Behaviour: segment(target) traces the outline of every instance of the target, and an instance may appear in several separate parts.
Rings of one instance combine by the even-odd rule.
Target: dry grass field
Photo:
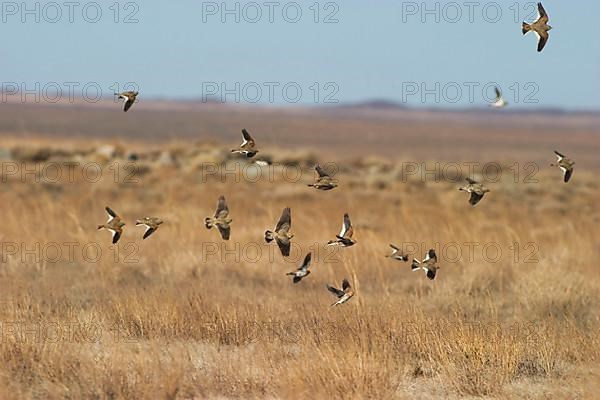
[[[443,117],[404,110],[402,118],[320,111],[225,110],[155,112],[141,108],[125,115],[106,109],[78,110],[8,105],[2,115],[3,150],[1,195],[0,332],[0,398],[72,399],[329,398],[425,399],[444,398],[595,398],[600,384],[600,272],[595,262],[600,254],[599,126],[594,118],[557,116],[549,123],[532,116]],[[442,266],[434,282],[405,263],[388,259],[390,242],[399,245],[420,260],[429,248],[436,248]],[[238,144],[240,128],[248,127],[274,165],[260,169],[230,155],[228,150]],[[293,249],[287,261],[273,244],[264,243],[264,230],[273,228],[284,206],[292,207]],[[219,194],[226,195],[233,219],[231,241],[223,242],[215,230],[205,230],[203,218],[213,214]],[[485,178],[492,191],[474,208],[467,203],[468,195],[457,190],[468,173],[467,162],[477,162],[474,175]],[[317,161],[336,169],[340,187],[330,192],[317,192],[305,186],[314,178],[312,168]],[[345,211],[352,217],[357,245],[343,250],[324,246],[338,231]],[[103,208],[109,204],[127,223],[121,242],[111,246],[110,233],[95,228],[107,219]],[[556,146],[578,162],[572,181],[565,186],[559,171],[549,167]],[[337,284],[347,277],[357,293],[348,303],[334,308],[325,284]],[[313,252],[312,274],[295,286],[284,273],[294,270],[308,251]],[[134,220],[147,216],[160,216],[166,223],[146,241]],[[481,166],[500,166],[500,177]]]

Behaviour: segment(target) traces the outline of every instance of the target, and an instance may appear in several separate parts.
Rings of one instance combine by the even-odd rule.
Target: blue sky
[[[24,83],[30,90],[37,82],[43,88],[54,81],[66,92],[65,82],[78,82],[75,94],[80,94],[84,85],[97,84],[105,95],[128,82],[135,82],[144,97],[224,99],[230,102],[288,105],[339,102],[344,103],[380,99],[402,102],[412,106],[445,107],[480,106],[490,99],[494,83],[498,83],[514,107],[562,107],[570,109],[600,109],[600,27],[589,17],[600,12],[600,2],[589,0],[573,2],[550,0],[544,2],[552,27],[551,38],[543,53],[537,54],[535,37],[521,34],[521,20],[529,19],[534,2],[493,1],[425,2],[415,2],[383,0],[365,2],[356,0],[279,2],[211,2],[180,0],[174,3],[151,0],[117,3],[112,1],[75,2],[71,21],[70,10],[62,1],[55,4],[26,2],[28,14],[20,2],[2,2],[0,73],[3,83]],[[298,22],[293,23],[298,9],[303,13]],[[223,15],[224,9],[235,10],[239,11]]]

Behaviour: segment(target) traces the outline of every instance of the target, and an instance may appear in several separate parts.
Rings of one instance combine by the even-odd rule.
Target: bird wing
[[[109,219],[108,219],[107,223],[110,223],[113,219],[118,218],[118,216],[111,208],[107,206],[105,209],[108,215],[109,215]]]
[[[130,109],[135,101],[135,100],[131,98],[127,98],[127,99],[124,103],[123,107],[123,111],[126,112]]]
[[[565,158],[565,156],[559,152],[555,150],[554,152],[556,156],[558,161],[560,162],[561,160]]]
[[[289,231],[291,227],[291,209],[288,207],[283,210],[283,211],[281,216],[278,222],[275,230],[278,232],[283,230],[285,232]]]
[[[351,287],[348,280],[346,279],[344,279],[342,283],[342,289],[346,294],[351,288]]]
[[[340,298],[345,295],[345,293],[344,291],[331,286],[327,285],[327,289],[337,297]]]
[[[215,218],[221,217],[225,217],[228,215],[229,211],[226,201],[226,200],[224,196],[220,196],[218,200],[218,203],[217,208],[215,214]]]
[[[473,206],[474,206],[483,198],[483,194],[477,193],[476,191],[472,191],[471,194],[469,201],[469,203]]]
[[[398,251],[400,251],[400,249],[396,246],[393,244],[389,244],[390,247],[397,252]]]
[[[282,239],[278,236],[277,238],[276,236],[276,242],[282,254],[282,256],[287,257],[290,255],[290,243],[289,239],[285,238],[286,239]]]
[[[541,52],[544,48],[549,38],[549,35],[547,31],[543,31],[540,33],[538,33],[539,38],[538,45],[538,52]]]
[[[157,230],[151,227],[146,225],[146,230],[143,236],[143,239],[145,239],[149,237],[151,235]]]
[[[500,100],[502,96],[501,97],[501,93],[498,87],[495,87],[496,100]]]
[[[320,178],[326,177],[330,177],[330,176],[320,165],[316,165],[315,169],[317,172]]]
[[[112,241],[113,244],[116,244],[119,240],[121,236],[121,232],[120,231],[112,230],[114,229],[109,229],[110,232],[111,230],[113,240]]]
[[[255,146],[255,142],[254,140],[246,129],[242,129],[243,142],[242,143],[241,147],[245,147],[252,148]]]
[[[425,269],[427,278],[431,280],[434,280],[436,275],[437,269],[435,268],[423,268]]]
[[[313,253],[308,253],[305,258],[302,264],[298,270],[307,270],[309,267],[311,262],[312,254]]]
[[[231,227],[228,225],[217,224],[217,227],[220,233],[223,240],[229,240],[231,231]]]
[[[564,168],[564,181],[566,184],[570,180],[573,173],[573,168]]]
[[[345,213],[343,223],[343,231],[341,235],[340,236],[344,238],[351,238],[353,235],[353,229],[348,213]]]
[[[547,24],[549,20],[549,18],[541,2],[538,2],[538,12],[539,18],[538,16],[538,21],[544,23],[542,24]]]
[[[437,256],[434,249],[430,249],[427,254],[423,262],[426,263],[430,260],[432,260],[435,262],[437,262]]]
[[[477,182],[477,181],[469,177],[467,177],[466,180],[469,184],[476,184]]]

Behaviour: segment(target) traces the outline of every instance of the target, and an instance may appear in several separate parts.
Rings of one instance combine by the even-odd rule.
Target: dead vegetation
[[[600,289],[598,269],[589,263],[599,256],[597,201],[600,189],[592,172],[578,169],[571,184],[563,185],[558,171],[542,169],[530,183],[509,173],[490,185],[492,192],[474,209],[456,188],[465,173],[451,177],[432,163],[407,166],[395,160],[373,157],[337,162],[340,187],[330,193],[314,192],[305,186],[313,179],[312,165],[321,158],[308,152],[272,151],[273,166],[258,168],[231,156],[227,148],[205,144],[131,145],[82,145],[68,151],[54,147],[11,150],[5,165],[16,165],[17,171],[3,169],[0,283],[1,288],[0,394],[2,398],[416,398],[491,397],[568,398],[588,396],[598,374],[582,383],[577,378],[598,361]],[[384,258],[392,241],[417,258],[432,246],[438,251],[442,268],[432,283],[403,263]],[[261,239],[286,205],[292,207],[295,246],[289,261]],[[226,243],[202,226],[203,218],[213,213],[218,195],[226,195],[233,220],[231,241]],[[335,251],[322,246],[338,232],[340,217],[346,210],[353,217],[358,245]],[[105,220],[103,209],[108,204],[126,219],[125,233],[117,246],[110,245],[109,235],[94,228]],[[332,309],[325,284],[339,282],[348,276],[358,294],[344,306]],[[295,268],[308,251],[314,252],[311,276],[293,286],[284,274]],[[160,216],[166,223],[145,242],[134,220],[146,216]],[[66,174],[56,181],[47,166],[57,163],[59,167],[78,160],[73,180]],[[91,162],[103,171],[97,180],[81,174]],[[37,171],[23,178],[22,169]],[[435,171],[423,178],[421,169]]]

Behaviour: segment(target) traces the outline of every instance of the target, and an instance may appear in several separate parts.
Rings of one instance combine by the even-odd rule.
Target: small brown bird
[[[327,289],[339,299],[334,303],[330,306],[335,306],[340,305],[346,302],[354,296],[354,292],[351,287],[348,280],[344,279],[342,283],[342,289],[338,289],[334,287],[327,285]]]
[[[105,229],[110,231],[112,235],[112,243],[115,244],[118,242],[122,234],[125,224],[121,219],[112,209],[107,206],[105,209],[109,217],[106,223],[102,225],[98,225],[98,230]]]
[[[473,206],[479,203],[486,193],[490,192],[490,190],[480,183],[471,178],[466,178],[468,185],[463,187],[459,187],[459,191],[464,191],[471,194],[469,201],[469,203]]]
[[[213,226],[217,226],[223,240],[229,240],[231,231],[230,224],[233,220],[229,216],[229,210],[226,201],[225,197],[221,195],[218,200],[217,208],[213,218],[207,217],[205,219],[205,225],[207,229],[211,229]]]
[[[245,128],[242,131],[243,143],[238,147],[240,148],[231,150],[232,153],[237,153],[245,155],[247,158],[251,158],[255,156],[259,151],[256,146],[254,140]]]
[[[356,241],[352,239],[353,233],[353,229],[348,213],[345,213],[344,215],[342,227],[339,235],[336,235],[336,240],[330,240],[327,245],[333,245],[343,247],[349,247],[355,245]]]
[[[530,24],[523,22],[522,27],[523,36],[524,35],[531,31],[535,33],[538,39],[538,46],[537,51],[540,52],[543,50],[549,38],[549,31],[553,28],[548,24],[549,18],[541,2],[539,2],[537,6],[538,6],[538,18],[534,23]]]
[[[142,219],[136,220],[136,226],[138,226],[142,225],[146,227],[145,234],[144,232],[143,239],[147,238],[155,232],[164,221],[162,219],[154,217],[147,217]]]
[[[267,230],[265,233],[265,239],[267,243],[269,243],[274,240],[275,240],[283,256],[286,257],[290,255],[290,251],[291,241],[294,235],[289,232],[291,228],[291,209],[288,207],[283,210],[283,211],[274,231]]]
[[[336,180],[331,177],[320,165],[316,165],[315,169],[318,174],[318,176],[314,184],[308,184],[309,187],[314,187],[315,189],[327,191],[335,188],[338,186]]]
[[[428,279],[433,280],[435,279],[437,271],[440,268],[437,265],[437,257],[434,249],[430,249],[427,254],[424,260],[420,262],[414,258],[411,265],[413,272],[422,269],[424,270]]]
[[[386,255],[386,257],[391,258],[395,260],[407,262],[409,258],[408,256],[401,252],[400,248],[399,248],[393,244],[388,245],[392,248],[392,254],[390,255]]]
[[[138,91],[124,91],[126,92],[119,93],[115,93],[115,96],[118,96],[119,99],[123,99],[124,100],[123,109],[124,112],[127,112],[132,106],[136,101],[137,97],[139,93]]]
[[[557,164],[549,164],[554,167],[555,166],[560,168],[563,172],[564,178],[564,182],[567,183],[571,178],[573,173],[575,162],[565,156],[558,151],[554,151],[557,158]]]
[[[303,262],[296,271],[290,272],[285,275],[292,276],[293,276],[293,283],[295,284],[300,282],[304,277],[308,276],[311,272],[308,268],[309,268],[311,261],[312,253],[308,253],[305,258]]]

